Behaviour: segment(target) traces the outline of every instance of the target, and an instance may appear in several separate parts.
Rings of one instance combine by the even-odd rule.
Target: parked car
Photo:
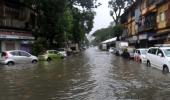
[[[170,47],[153,47],[149,48],[149,49],[146,56],[147,60],[147,65],[148,67],[152,66],[157,68],[163,71],[164,72],[169,72],[170,66]]]
[[[109,50],[110,53],[116,53],[116,48],[114,47],[110,47]]]
[[[68,56],[67,55],[67,53],[65,49],[63,48],[61,48],[57,50],[58,52],[59,53],[64,57]]]
[[[45,51],[41,56],[40,54],[38,57],[39,60],[52,61],[50,60],[60,59],[64,57],[56,50],[49,50]]]
[[[13,65],[19,63],[34,63],[38,62],[38,61],[37,57],[32,55],[29,53],[25,51],[19,50],[12,50],[10,51],[5,51],[1,53],[0,63],[2,64]]]
[[[116,49],[115,53],[116,52],[115,54],[118,56],[122,56],[123,53],[123,49]]]
[[[140,49],[136,49],[134,55],[134,60],[141,63],[145,63],[147,61],[146,56],[146,52],[147,54],[148,49],[144,48],[138,48]]]

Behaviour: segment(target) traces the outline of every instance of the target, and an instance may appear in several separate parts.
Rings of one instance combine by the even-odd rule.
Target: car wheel
[[[34,64],[38,62],[37,60],[33,60],[32,63]]]
[[[163,69],[163,73],[168,73],[169,72],[169,68],[166,66],[164,66]]]
[[[150,67],[151,65],[150,61],[147,61],[147,67]]]
[[[51,58],[47,58],[47,61],[51,61],[52,59]]]
[[[13,61],[10,61],[6,64],[9,66],[11,66],[15,64]]]

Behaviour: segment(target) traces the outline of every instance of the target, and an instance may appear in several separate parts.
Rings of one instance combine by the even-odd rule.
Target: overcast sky
[[[98,3],[99,1],[102,5],[98,7],[95,11],[96,11],[96,15],[94,21],[94,26],[91,32],[89,33],[91,34],[95,32],[95,31],[99,29],[108,27],[111,21],[113,21],[112,17],[110,15],[110,9],[108,7],[108,1],[110,0],[98,0]]]

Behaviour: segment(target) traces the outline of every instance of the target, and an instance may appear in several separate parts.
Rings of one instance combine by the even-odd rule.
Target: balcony
[[[25,22],[13,19],[7,18],[2,19],[1,17],[0,22],[0,27],[6,27],[13,28],[17,28],[24,29],[26,25]]]

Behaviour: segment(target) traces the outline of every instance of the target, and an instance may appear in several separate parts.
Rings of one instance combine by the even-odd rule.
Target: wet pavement
[[[159,70],[152,67],[148,67],[144,64],[140,64],[131,60],[132,61],[115,56],[112,54],[98,50],[97,48],[89,48],[81,53],[63,60],[55,61],[49,63],[47,62],[40,62],[35,65],[29,64],[27,65],[5,66],[0,65],[0,100],[170,100],[170,74],[164,74]]]

